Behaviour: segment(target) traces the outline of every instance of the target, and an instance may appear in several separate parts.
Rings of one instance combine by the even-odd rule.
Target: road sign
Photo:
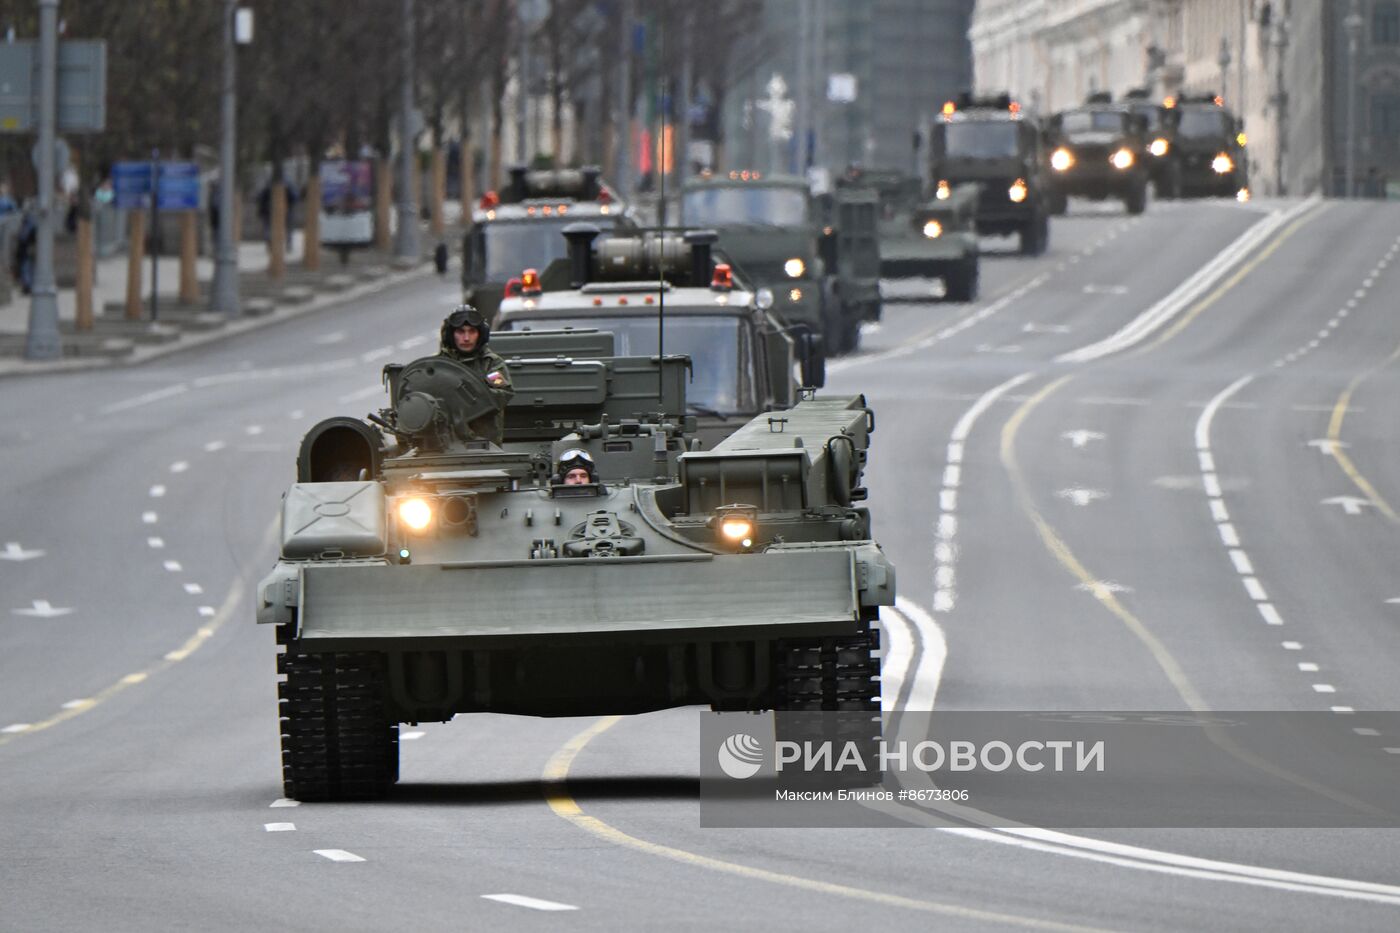
[[[157,209],[164,211],[196,210],[199,206],[199,172],[197,164],[192,162],[161,162],[159,166],[159,176],[157,194]],[[152,162],[147,161],[114,162],[112,169],[115,206],[120,209],[143,210],[150,207]]]
[[[106,44],[104,40],[68,41],[58,43],[57,80],[57,127],[59,132],[99,132],[105,130]],[[34,39],[0,43],[0,132],[29,132],[37,128],[39,81],[37,43]]]

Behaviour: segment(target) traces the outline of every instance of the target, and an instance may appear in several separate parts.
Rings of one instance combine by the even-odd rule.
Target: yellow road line
[[[1203,298],[1155,340],[1133,351],[1133,355],[1149,352],[1177,336],[1199,316],[1271,256],[1288,239],[1305,224],[1313,220],[1322,212],[1330,208],[1329,204],[1323,203],[1310,209],[1279,234],[1256,256],[1245,264],[1210,294]]]
[[[1344,472],[1371,503],[1392,522],[1400,523],[1400,517],[1390,505],[1361,473],[1347,454],[1340,448],[1341,430],[1352,396],[1362,381],[1400,359],[1400,346],[1383,362],[1357,375],[1338,399],[1329,421],[1327,439],[1333,442],[1332,449],[1333,457]]]
[[[545,799],[553,812],[584,831],[613,844],[680,863],[757,881],[882,905],[950,917],[1031,929],[1083,933],[1100,929],[891,894],[744,865],[641,839],[624,832],[597,818],[586,814],[568,791],[566,781],[574,760],[589,742],[618,723],[622,717],[612,716],[600,720],[571,739],[550,758],[543,773]]]
[[[239,575],[232,584],[219,608],[211,619],[202,625],[178,648],[164,655],[162,659],[139,671],[128,674],[90,697],[75,701],[59,712],[40,722],[32,724],[22,732],[0,734],[0,747],[17,739],[43,731],[68,721],[101,705],[129,688],[143,683],[155,675],[186,659],[203,645],[237,610],[251,582],[246,575]],[[272,547],[279,523],[273,521],[259,546],[258,554]]]

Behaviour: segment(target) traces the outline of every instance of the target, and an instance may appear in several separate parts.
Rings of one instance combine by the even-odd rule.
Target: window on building
[[[1400,95],[1392,94],[1375,95],[1371,100],[1370,113],[1370,130],[1373,138],[1393,145],[1400,140]]]
[[[1371,38],[1375,44],[1388,45],[1400,44],[1400,3],[1393,0],[1377,0],[1373,8]]]

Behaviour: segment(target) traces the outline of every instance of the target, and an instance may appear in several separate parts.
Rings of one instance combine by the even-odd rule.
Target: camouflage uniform
[[[451,358],[462,364],[480,379],[497,405],[497,412],[476,418],[467,424],[472,433],[500,446],[503,441],[506,404],[515,393],[505,359],[487,347],[491,329],[479,311],[470,305],[461,305],[445,320],[441,330],[440,355]],[[453,331],[462,326],[476,327],[480,335],[475,349],[468,353],[457,350]]]

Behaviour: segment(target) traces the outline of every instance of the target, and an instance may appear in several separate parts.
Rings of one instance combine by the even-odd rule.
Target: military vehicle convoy
[[[257,589],[257,619],[277,632],[284,794],[300,801],[366,799],[384,796],[399,778],[398,727],[479,711],[551,717],[638,713],[693,704],[729,711],[822,710],[879,735],[878,607],[894,602],[895,573],[873,537],[861,479],[875,417],[861,396],[817,397],[805,392],[791,407],[755,417],[711,451],[693,451],[686,433],[686,358],[617,355],[605,330],[501,334],[491,345],[507,358],[515,388],[501,447],[471,437],[465,425],[491,408],[484,384],[451,358],[436,356],[385,367],[390,405],[369,419],[331,418],[314,426],[300,445],[296,481],[283,499],[280,559]],[[551,472],[580,449],[596,464],[596,482],[563,486]],[[805,727],[775,716],[779,737]]]
[[[1146,121],[1123,105],[1113,103],[1108,93],[1091,94],[1085,105],[1055,114],[1048,122],[1046,133],[1051,149],[1049,163],[1051,167],[1054,213],[1063,213],[1069,194],[1097,200],[1121,199],[1128,214],[1139,214],[1146,210],[1149,175]]]
[[[819,350],[820,340],[804,328],[793,329],[774,314],[772,291],[747,288],[722,256],[715,262],[713,231],[668,232],[639,230],[600,241],[598,227],[584,223],[564,228],[570,257],[553,262],[543,273],[525,269],[521,295],[503,300],[492,333],[540,330],[595,329],[612,333],[618,355],[643,356],[661,352],[688,355],[693,365],[687,390],[687,409],[698,421],[692,436],[709,449],[760,412],[791,406],[796,397],[795,364],[800,362],[803,386],[820,387],[824,382],[824,357]]]
[[[929,181],[936,201],[951,201],[956,188],[976,184],[975,225],[981,235],[1017,235],[1022,255],[1041,255],[1049,245],[1050,191],[1039,123],[1007,95],[979,98],[964,93],[957,101],[947,101],[931,129],[929,151]]]
[[[544,268],[550,261],[563,255],[564,243],[559,234],[564,226],[585,219],[606,232],[627,221],[625,207],[600,178],[600,170],[592,166],[580,169],[530,170],[518,165],[510,170],[510,185],[504,191],[487,191],[479,200],[463,238],[461,277],[464,301],[477,307],[489,320],[507,291],[518,287],[512,281],[526,267]]]
[[[1215,94],[1182,97],[1173,104],[1178,116],[1175,137],[1182,169],[1182,196],[1230,196],[1242,201],[1249,199],[1248,162],[1243,120],[1235,117],[1224,105],[1223,99]]]
[[[941,200],[924,190],[921,179],[891,170],[862,170],[848,173],[840,184],[854,186],[868,186],[878,193],[881,208],[880,235],[881,277],[885,279],[938,278],[944,282],[944,301],[969,302],[976,299],[979,286],[980,247],[975,225],[975,215],[979,193],[978,185],[960,185]]]
[[[688,181],[681,190],[682,220],[689,226],[716,229],[720,246],[747,282],[773,290],[777,315],[791,324],[804,324],[822,335],[826,354],[838,355],[856,350],[859,344],[861,324],[880,317],[878,203],[874,192],[852,188],[814,197],[805,178],[742,171],[703,175]]]

